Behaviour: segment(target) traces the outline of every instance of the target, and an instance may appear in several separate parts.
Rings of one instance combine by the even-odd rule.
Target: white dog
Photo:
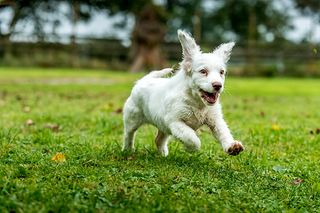
[[[123,150],[132,150],[134,147],[134,135],[136,130],[143,124],[152,124],[158,128],[158,132],[155,142],[160,153],[166,157],[168,154],[168,137],[171,135],[182,141],[187,150],[199,150],[201,143],[195,131],[203,125],[207,125],[220,142],[224,151],[231,155],[238,155],[244,148],[240,141],[235,141],[224,119],[219,101],[219,97],[223,89],[226,71],[226,64],[230,57],[231,51],[235,43],[233,42],[223,44],[210,53],[202,53],[192,37],[184,31],[178,30],[178,35],[183,51],[183,58],[179,71],[173,76],[167,79],[165,76],[173,71],[169,68],[158,71],[154,71],[139,80],[134,87],[130,96],[127,100],[124,107],[124,141]]]

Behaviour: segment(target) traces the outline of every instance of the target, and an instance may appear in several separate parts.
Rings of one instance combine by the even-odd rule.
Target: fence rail
[[[47,66],[47,67],[56,66],[64,66],[87,67],[117,69],[126,69],[129,65],[129,48],[122,45],[121,41],[113,39],[94,39],[89,38],[80,40],[75,44],[70,44],[43,42],[12,42],[10,43],[0,40],[0,64],[13,65]],[[291,75],[305,75],[320,76],[320,59],[318,51],[319,47],[308,44],[296,45],[284,43],[282,44],[256,44],[254,48],[249,48],[244,44],[238,44],[234,49],[230,63],[242,67],[247,73],[240,71],[236,74],[254,75],[260,72],[265,75],[273,75],[281,73]],[[163,53],[169,62],[174,63],[181,60],[181,48],[179,43],[175,42],[167,42],[162,45],[162,49]],[[200,46],[206,47],[204,49],[210,51],[210,47],[214,47],[218,44],[210,43],[206,43]],[[249,69],[257,69],[256,71]]]

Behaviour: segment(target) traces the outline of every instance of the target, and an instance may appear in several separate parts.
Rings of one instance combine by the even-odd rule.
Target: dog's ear
[[[195,41],[189,34],[184,31],[180,30],[178,30],[178,37],[182,47],[183,55],[183,59],[182,64],[183,68],[187,71],[190,71],[191,69],[191,65],[193,56],[198,53],[200,53],[200,49],[198,45],[197,45]]]
[[[225,63],[227,63],[230,58],[231,53],[233,46],[234,48],[235,42],[228,42],[230,43],[226,43],[222,44],[216,48],[213,52],[213,53],[217,54],[222,57]]]

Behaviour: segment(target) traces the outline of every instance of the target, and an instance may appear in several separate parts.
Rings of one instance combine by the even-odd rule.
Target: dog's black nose
[[[212,85],[215,91],[219,91],[221,89],[222,85],[220,82],[216,82],[212,83]]]

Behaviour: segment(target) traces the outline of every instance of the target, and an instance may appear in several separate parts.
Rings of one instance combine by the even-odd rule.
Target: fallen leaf
[[[28,126],[34,125],[34,123],[32,119],[29,119],[24,123]]]
[[[272,124],[271,129],[275,131],[279,131],[280,130],[280,126],[276,124]]]
[[[115,110],[115,113],[120,114],[122,113],[122,108],[117,108],[119,109]]]
[[[265,112],[261,111],[260,114],[261,117],[265,117]]]
[[[294,185],[298,185],[302,183],[303,181],[304,183],[304,180],[300,178],[297,178],[295,179],[291,182],[293,186]]]
[[[24,106],[23,109],[24,112],[30,112],[31,108],[28,106]]]
[[[317,128],[315,132],[317,133],[315,134],[320,134],[320,128]]]
[[[65,155],[62,153],[59,152],[57,153],[53,156],[51,160],[53,161],[60,162],[65,162],[66,160]]]
[[[60,128],[61,127],[57,124],[49,124],[51,123],[44,125],[44,128],[46,128],[50,129],[54,132],[58,132]]]

